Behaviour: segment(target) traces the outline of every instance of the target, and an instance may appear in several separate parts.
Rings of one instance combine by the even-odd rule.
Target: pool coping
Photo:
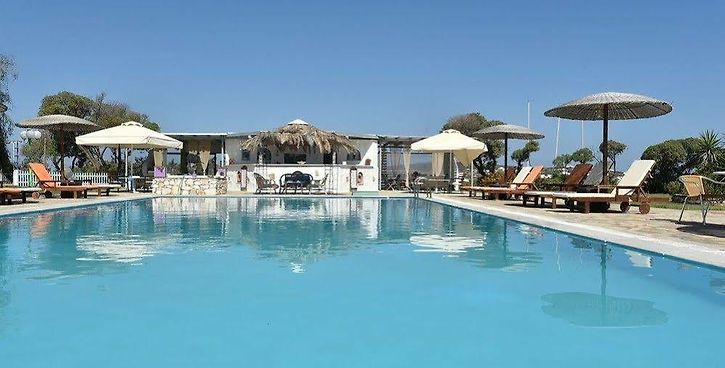
[[[664,237],[656,238],[602,227],[569,222],[540,215],[536,213],[524,213],[504,209],[487,207],[485,208],[445,198],[420,198],[425,200],[511,220],[594,239],[609,243],[677,259],[720,268],[725,268],[725,251],[721,251],[704,247],[696,243],[685,242]]]

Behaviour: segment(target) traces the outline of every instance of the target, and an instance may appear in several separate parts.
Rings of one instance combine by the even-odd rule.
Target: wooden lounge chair
[[[558,192],[564,192],[575,191],[580,187],[592,168],[592,164],[586,163],[582,163],[575,166],[569,174],[563,183],[555,186],[559,190],[555,191],[551,190],[547,191],[527,191],[522,195],[523,205],[525,207],[530,200],[536,205],[544,206],[544,200],[546,196]]]
[[[89,179],[77,179],[72,171],[67,168],[64,176],[69,182],[74,183],[78,183],[82,184],[87,183],[87,185],[97,187],[105,191],[106,195],[110,195],[110,190],[116,190],[118,193],[122,187],[120,183],[116,183],[112,182],[110,177],[106,173],[107,183],[94,183]]]
[[[276,193],[279,187],[273,179],[268,180],[258,173],[253,173],[256,183],[257,188],[255,194],[261,194],[265,191],[269,191],[270,190],[274,193]]]
[[[619,202],[621,212],[627,212],[632,201],[639,202],[639,212],[643,214],[649,213],[651,199],[644,191],[643,186],[655,162],[652,160],[635,160],[616,186],[599,186],[600,189],[605,188],[612,188],[611,192],[599,193],[582,193],[560,192],[545,196],[551,199],[552,203],[552,208],[556,208],[556,199],[564,199],[571,211],[580,210],[585,213],[589,213],[592,202],[614,203]]]
[[[505,184],[500,187],[507,188],[514,188],[523,182],[523,181],[529,173],[533,167],[528,166],[524,166],[512,180],[510,184]],[[461,191],[469,191],[469,196],[475,196],[475,192],[480,192],[486,188],[491,188],[496,183],[491,183],[491,185],[483,186],[467,186],[461,187]]]
[[[19,187],[12,185],[6,185],[5,181],[5,177],[0,173],[0,204],[11,204],[14,198],[18,198],[22,200],[22,204],[27,202],[27,197],[30,196],[35,199],[39,199],[40,193],[42,190],[39,188],[23,187]]]
[[[705,180],[717,185],[725,185],[725,182],[719,182],[703,176],[697,175],[684,175],[677,178],[684,186],[686,192],[681,213],[678,220],[678,224],[682,221],[682,217],[688,200],[698,201],[700,205],[700,209],[702,217],[702,224],[706,226],[706,218],[711,205],[720,201],[725,200],[725,195],[721,195],[708,193],[704,185]]]
[[[510,196],[515,196],[522,195],[526,192],[536,188],[535,187],[534,183],[540,176],[543,170],[543,166],[539,165],[531,168],[525,178],[519,183],[515,183],[508,187],[485,187],[480,190],[482,194],[482,198],[485,198],[486,194],[492,195],[495,200],[501,195]]]
[[[70,193],[73,198],[79,198],[79,195],[86,199],[88,191],[96,191],[99,196],[105,191],[107,195],[110,190],[90,185],[66,185],[60,181],[52,179],[52,177],[44,165],[37,163],[29,163],[28,165],[32,172],[36,175],[39,187],[40,187],[49,199],[55,193],[59,193],[62,198],[63,193]]]

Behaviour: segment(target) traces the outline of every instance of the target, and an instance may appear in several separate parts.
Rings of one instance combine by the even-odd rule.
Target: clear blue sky
[[[612,123],[610,136],[631,146],[623,159],[637,158],[646,146],[668,138],[692,136],[707,128],[725,130],[725,2],[719,1],[578,1],[482,2],[364,1],[346,4],[337,1],[213,2],[171,2],[162,5],[144,1],[101,2],[97,1],[4,1],[0,7],[0,52],[15,58],[21,77],[10,86],[14,102],[9,113],[16,122],[35,115],[42,96],[65,90],[92,96],[104,90],[112,100],[125,102],[159,122],[163,131],[246,131],[272,128],[298,117],[339,132],[426,135],[436,133],[449,115],[478,110],[488,118],[526,125],[526,99],[532,100],[532,127],[548,135],[532,161],[550,164],[554,151],[556,120],[543,117],[544,110],[577,97],[603,91],[637,92],[670,101],[675,110],[664,118]],[[561,152],[572,151],[579,145],[579,124],[562,120]],[[601,141],[601,123],[586,124],[586,145]]]

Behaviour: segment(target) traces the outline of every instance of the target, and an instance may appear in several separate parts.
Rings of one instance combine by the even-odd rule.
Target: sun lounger
[[[590,172],[592,168],[592,164],[584,163],[575,166],[567,177],[564,183],[558,185],[558,191],[536,191],[538,190],[531,191],[527,191],[522,195],[523,205],[525,207],[530,200],[536,205],[544,206],[544,199],[548,196],[558,192],[563,192],[576,191]]]
[[[62,181],[54,180],[45,166],[39,163],[30,163],[28,165],[32,172],[36,175],[40,189],[45,193],[46,197],[52,197],[53,193],[58,193],[62,196],[65,193],[70,193],[73,198],[79,198],[79,196],[86,198],[88,191],[96,191],[99,196],[104,192],[108,193],[111,189],[106,189],[91,185],[66,185]]]
[[[6,185],[4,176],[0,172],[0,204],[11,204],[13,198],[20,198],[23,204],[27,202],[27,197],[30,196],[34,198],[34,199],[38,199],[42,190],[39,188],[23,187],[19,187],[12,185]]]
[[[514,188],[523,183],[524,180],[532,169],[533,168],[529,166],[525,166],[521,168],[510,184],[506,184],[501,187],[505,188]],[[469,196],[475,196],[475,192],[480,192],[487,188],[491,188],[493,186],[465,186],[460,189],[464,191],[469,191]]]
[[[499,195],[514,196],[521,195],[530,190],[535,189],[534,183],[540,176],[543,170],[543,166],[535,166],[529,170],[524,179],[517,183],[512,183],[512,185],[508,187],[485,187],[478,189],[482,194],[483,199],[487,194],[492,195],[494,199],[497,199]],[[517,176],[521,175],[521,171]]]
[[[599,188],[612,188],[611,192],[599,193],[582,193],[560,192],[545,196],[551,199],[552,203],[552,208],[556,208],[556,199],[563,199],[566,203],[571,211],[579,209],[585,213],[590,213],[591,203],[596,202],[614,203],[619,202],[621,211],[626,213],[629,209],[632,201],[639,202],[639,209],[640,213],[645,214],[649,212],[651,199],[644,191],[643,186],[655,162],[652,160],[635,160],[616,186],[599,186]]]

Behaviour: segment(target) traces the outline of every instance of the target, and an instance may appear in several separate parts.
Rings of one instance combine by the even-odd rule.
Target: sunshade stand
[[[655,99],[651,97],[627,93],[605,92],[584,97],[564,104],[549,110],[543,114],[548,117],[558,117],[571,120],[603,121],[603,140],[602,149],[603,175],[602,184],[606,186],[609,182],[608,175],[608,152],[609,120],[628,120],[654,117],[663,115],[672,111],[672,107],[669,103]]]
[[[484,139],[504,140],[504,174],[502,178],[502,183],[505,183],[506,179],[506,171],[508,167],[508,140],[513,139],[532,140],[541,139],[545,137],[543,134],[522,126],[506,124],[492,126],[477,131],[472,135]]]
[[[57,115],[47,115],[25,120],[15,125],[21,128],[32,129],[41,129],[58,132],[60,139],[59,145],[61,178],[65,175],[64,158],[64,142],[63,140],[65,132],[70,131],[76,132],[91,131],[99,129],[99,126],[87,120],[72,116],[55,114]]]

